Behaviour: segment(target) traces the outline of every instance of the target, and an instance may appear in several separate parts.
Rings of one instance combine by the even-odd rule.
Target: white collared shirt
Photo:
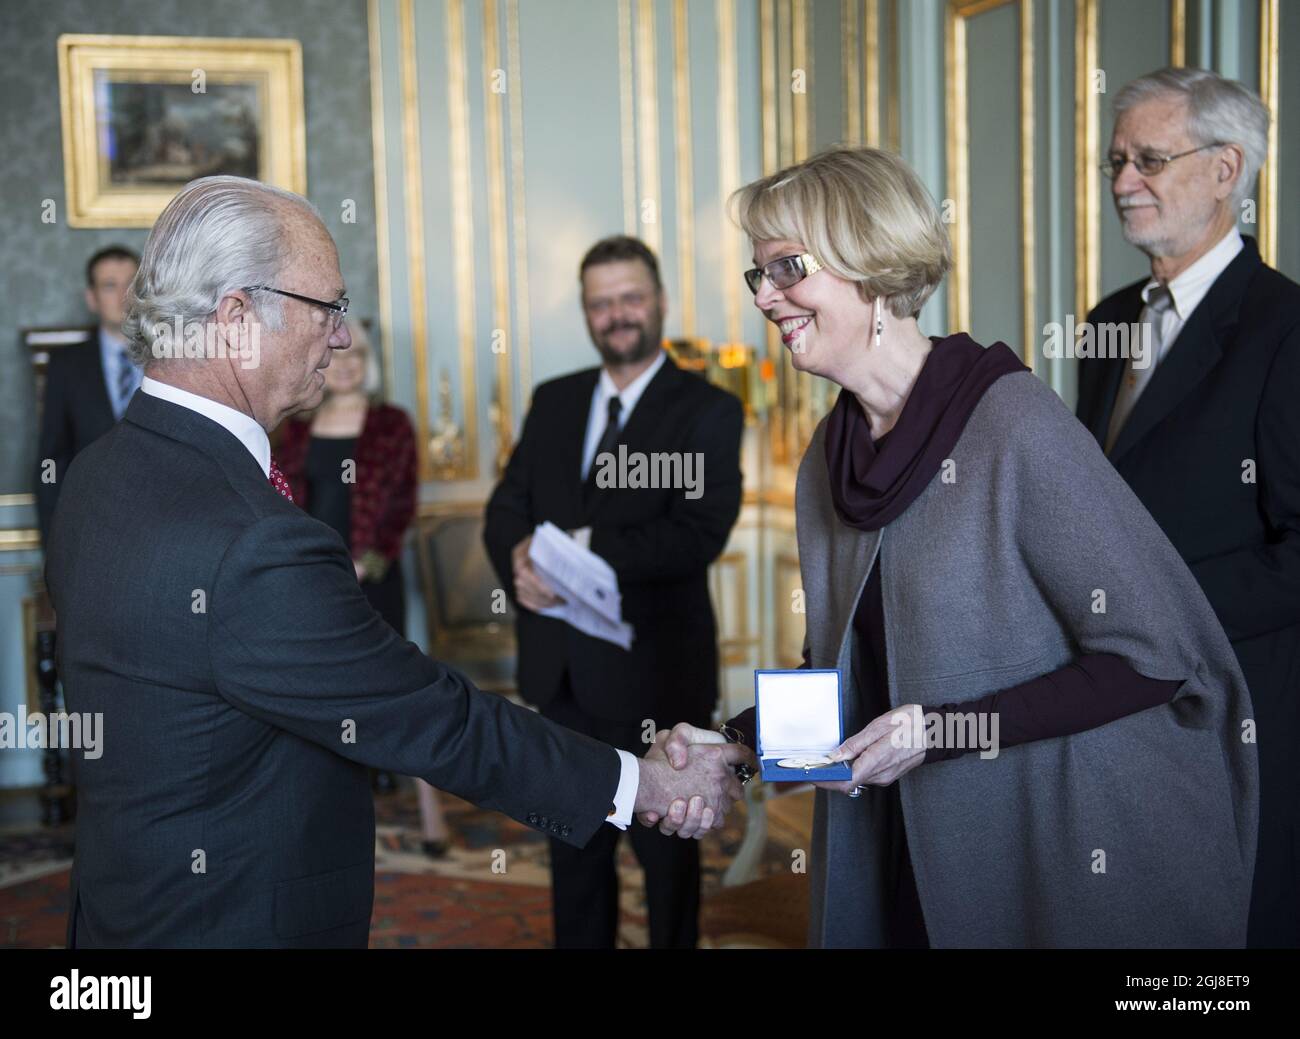
[[[1164,312],[1159,332],[1160,356],[1154,359],[1155,365],[1167,356],[1179,332],[1220,275],[1243,248],[1244,243],[1235,225],[1223,238],[1199,259],[1169,282],[1167,286],[1172,298],[1172,305]],[[1160,286],[1160,282],[1153,277],[1143,288],[1141,294],[1144,305],[1148,302],[1151,292]]]
[[[584,444],[581,477],[585,480],[594,461],[595,453],[608,421],[608,403],[611,398],[618,397],[621,403],[619,423],[620,431],[624,428],[634,408],[648,385],[666,361],[667,353],[661,349],[657,358],[646,370],[621,391],[617,388],[607,370],[602,368],[592,399]]]
[[[269,478],[271,457],[269,438],[265,430],[251,417],[235,409],[210,399],[145,376],[142,380],[140,389],[150,395],[192,410],[217,423],[234,435],[249,451],[257,462],[265,475]]]
[[[249,451],[269,479],[271,455],[269,438],[265,430],[251,417],[228,406],[193,393],[145,376],[139,389],[150,395],[192,410],[217,423],[234,435]],[[639,785],[639,764],[637,758],[628,752],[616,749],[620,763],[620,776],[614,799],[614,813],[605,820],[620,829],[626,829],[631,822]]]

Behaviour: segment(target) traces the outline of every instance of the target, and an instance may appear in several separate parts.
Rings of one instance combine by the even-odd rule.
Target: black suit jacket
[[[110,429],[115,420],[106,385],[99,342],[98,328],[88,330],[89,342],[51,350],[47,372],[38,450],[38,468],[36,478],[36,503],[43,542],[48,540],[51,517],[70,463],[76,454]],[[42,476],[44,459],[53,459],[55,483],[44,482]]]
[[[541,706],[555,698],[567,669],[576,701],[589,716],[615,721],[654,719],[657,729],[712,712],[718,686],[716,628],[707,582],[707,568],[724,547],[739,511],[742,490],[739,455],[744,413],[736,397],[677,367],[669,357],[643,392],[620,435],[629,452],[700,452],[704,461],[703,496],[689,500],[682,489],[614,488],[596,490],[584,503],[581,462],[590,408],[600,369],[585,370],[538,386],[520,440],[486,510],[485,546],[504,587],[513,592],[512,548],[544,520],[566,530],[592,526],[590,549],[613,567],[619,579],[623,618],[636,628],[631,651],[585,635],[561,621],[518,609],[518,681],[522,697]]]
[[[1296,752],[1300,745],[1300,286],[1262,263],[1254,239],[1245,238],[1245,247],[1221,274],[1191,316],[1153,375],[1117,439],[1110,459],[1188,563],[1232,641],[1251,692],[1257,724],[1261,790],[1260,835],[1251,923],[1251,944],[1271,931],[1300,942],[1300,780]],[[1103,443],[1126,363],[1123,359],[1080,361],[1078,416]],[[1091,323],[1138,321],[1143,279],[1103,300],[1087,317]]]
[[[373,895],[375,816],[366,766],[412,775],[580,847],[603,825],[620,777],[616,752],[475,687],[398,636],[368,605],[341,539],[274,490],[247,449],[227,430],[197,413],[140,392],[119,424],[75,458],[67,476],[47,553],[47,580],[59,623],[58,657],[69,712],[103,712],[102,756],[79,756],[76,850],[72,878],[68,944],[78,946],[366,946]]]

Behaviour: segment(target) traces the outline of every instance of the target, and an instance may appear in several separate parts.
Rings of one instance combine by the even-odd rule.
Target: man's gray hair
[[[139,268],[130,288],[123,330],[134,362],[146,366],[153,358],[152,346],[162,329],[173,329],[177,321],[187,331],[191,322],[204,323],[214,314],[220,300],[229,292],[251,286],[274,284],[288,259],[283,222],[284,208],[292,205],[319,218],[317,209],[300,195],[253,180],[234,176],[208,176],[187,183],[159,215],[144,246]],[[258,314],[267,330],[278,331],[284,321],[280,296],[259,292]]]
[[[1237,207],[1249,192],[1267,156],[1270,113],[1257,93],[1240,83],[1204,69],[1169,67],[1143,76],[1125,85],[1114,99],[1115,116],[1143,102],[1156,97],[1179,97],[1186,103],[1188,115],[1187,130],[1197,145],[1232,144],[1241,148],[1244,156],[1243,169],[1233,188],[1232,201]]]

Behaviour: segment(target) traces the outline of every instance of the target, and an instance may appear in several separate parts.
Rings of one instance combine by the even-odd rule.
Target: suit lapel
[[[1125,358],[1100,358],[1086,363],[1084,370],[1090,365],[1093,369],[1090,377],[1097,382],[1091,414],[1084,419],[1090,431],[1100,444],[1104,444],[1119,390],[1127,365]],[[1139,283],[1119,296],[1110,309],[1113,313],[1094,315],[1098,324],[1114,320],[1130,325],[1137,321],[1142,310],[1141,287],[1143,283]]]
[[[1115,464],[1178,406],[1217,364],[1223,355],[1223,345],[1230,340],[1238,319],[1238,310],[1247,285],[1261,261],[1253,239],[1244,238],[1245,246],[1219,277],[1183,327],[1165,358],[1159,365],[1123,427],[1110,454],[1111,461]]]
[[[582,377],[574,381],[573,396],[564,404],[564,412],[559,418],[560,427],[557,434],[557,460],[561,485],[567,489],[571,513],[574,517],[583,517],[586,512],[583,490],[582,464],[585,441],[593,394],[599,377],[600,368],[581,373]]]

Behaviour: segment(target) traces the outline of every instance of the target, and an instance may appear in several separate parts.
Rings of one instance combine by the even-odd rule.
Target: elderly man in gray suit
[[[102,715],[102,756],[78,761],[78,826],[68,926],[68,946],[365,946],[373,898],[374,817],[366,766],[414,776],[580,847],[603,825],[627,826],[634,812],[667,811],[676,797],[693,799],[679,818],[688,837],[719,825],[740,789],[732,769],[746,753],[730,746],[701,747],[685,773],[673,770],[656,747],[640,761],[479,690],[396,635],[366,603],[341,539],[295,506],[270,459],[268,434],[285,416],[318,405],[331,352],[349,347],[343,282],[334,244],[313,207],[299,196],[236,177],[209,177],[188,184],[159,217],[145,246],[126,329],[146,377],[120,424],[76,458],[66,477],[48,545],[47,579],[60,624],[59,656],[69,711]]]

